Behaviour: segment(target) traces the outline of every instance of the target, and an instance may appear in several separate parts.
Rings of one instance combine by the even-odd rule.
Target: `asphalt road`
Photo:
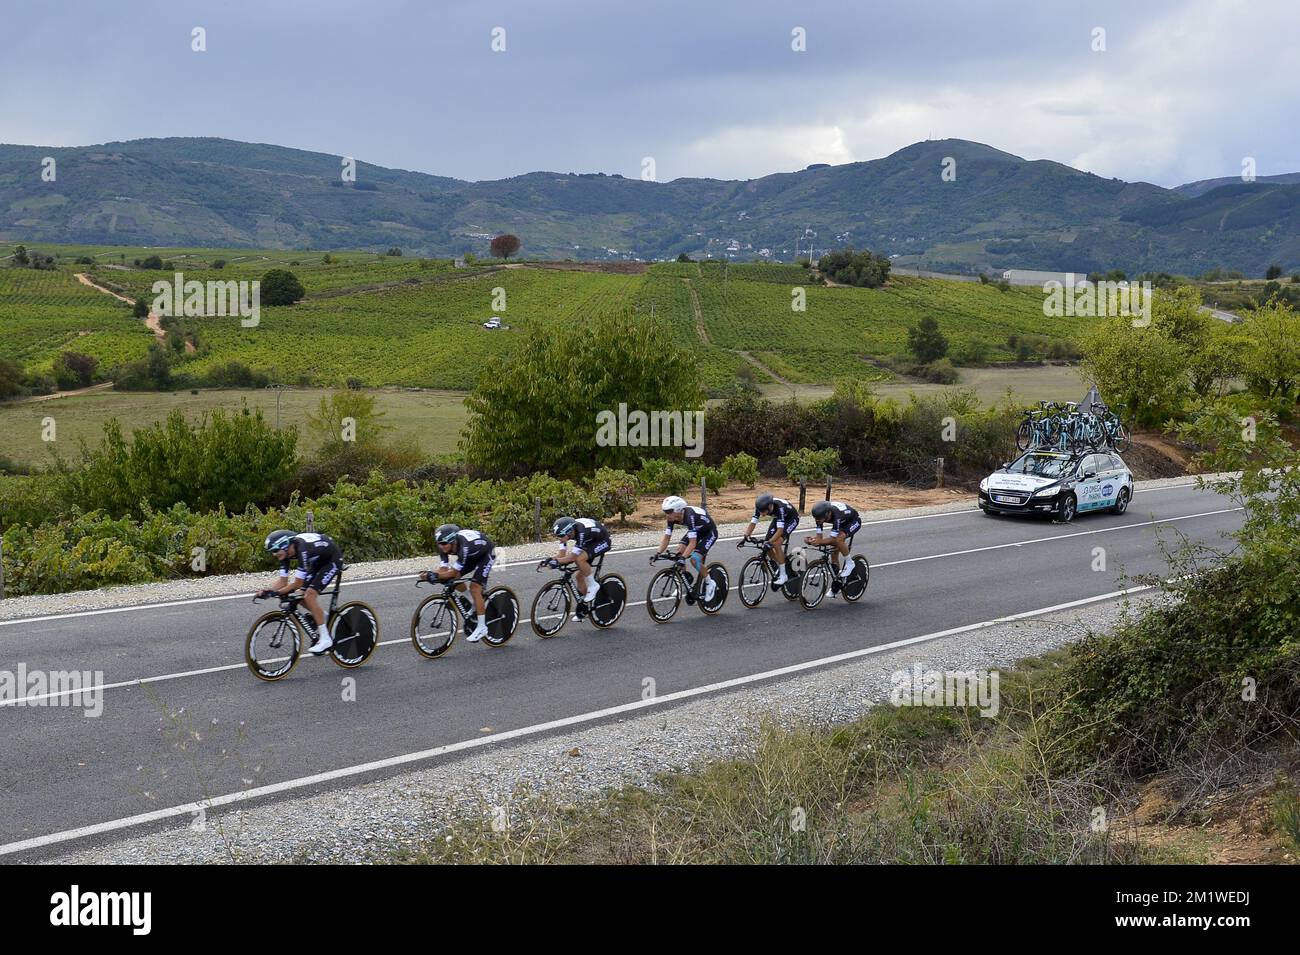
[[[0,669],[103,671],[102,715],[90,719],[80,706],[0,706],[0,860],[48,852],[49,844],[20,850],[17,844],[255,788],[336,772],[350,782],[395,770],[385,766],[348,776],[358,766],[642,701],[648,678],[660,697],[856,650],[1105,594],[1132,585],[1134,576],[1166,571],[1160,539],[1214,541],[1240,525],[1242,515],[1223,498],[1187,486],[1139,492],[1126,515],[1086,515],[1067,526],[1034,519],[990,518],[973,511],[868,523],[855,544],[873,563],[869,591],[857,605],[830,599],[810,613],[772,593],[757,610],[746,610],[733,592],[720,616],[709,617],[686,605],[670,624],[653,624],[642,605],[650,572],[646,549],[611,553],[605,566],[628,579],[632,602],[617,626],[604,632],[571,621],[556,639],[540,641],[525,622],[510,645],[499,649],[460,641],[438,661],[419,658],[408,642],[409,615],[429,588],[415,589],[412,580],[362,581],[344,586],[344,597],[366,600],[379,612],[383,643],[366,666],[347,672],[325,659],[304,658],[289,678],[272,685],[255,680],[242,663],[242,642],[249,623],[269,606],[238,597],[0,625]],[[491,580],[514,588],[526,614],[537,588],[548,578],[529,563],[498,567]],[[737,580],[740,563],[756,552],[736,550],[733,538],[714,548]],[[355,701],[345,701],[343,680],[355,677]],[[290,791],[327,788],[338,780],[317,781]],[[1097,548],[1104,548],[1105,570],[1096,570]]]

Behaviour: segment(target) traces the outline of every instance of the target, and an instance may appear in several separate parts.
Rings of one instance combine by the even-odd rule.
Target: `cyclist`
[[[775,497],[771,494],[765,493],[756,497],[754,514],[744,534],[744,538],[750,537],[761,519],[765,516],[770,516],[771,520],[765,538],[771,545],[771,555],[778,565],[778,574],[770,585],[773,590],[777,590],[788,581],[787,558],[784,552],[784,546],[798,526],[800,519],[797,509],[787,500]],[[744,546],[743,539],[736,544],[738,549]]]
[[[599,586],[592,569],[591,561],[611,549],[612,544],[610,532],[601,522],[590,518],[576,518],[561,516],[554,521],[552,530],[561,543],[560,552],[547,563],[553,567],[577,562],[576,583],[578,591],[582,596],[582,602],[577,611],[578,620],[585,616],[598,593]]]
[[[337,544],[327,535],[307,532],[297,533],[290,530],[275,530],[264,541],[265,550],[280,560],[279,575],[274,587],[260,591],[258,597],[287,596],[299,588],[303,589],[303,602],[318,628],[309,651],[317,656],[332,648],[333,640],[329,634],[319,596],[337,577],[343,568],[342,553]],[[297,561],[297,570],[290,576],[290,562]]]
[[[472,599],[473,613],[466,613],[465,629],[467,642],[479,642],[486,634],[484,590],[495,560],[495,546],[490,539],[476,530],[464,529],[454,524],[442,524],[435,530],[435,538],[441,557],[440,566],[430,571],[423,571],[417,576],[420,581],[443,582],[469,577],[469,591]],[[455,588],[463,593],[466,584],[462,583]]]
[[[707,604],[713,600],[716,590],[716,583],[704,574],[703,570],[709,551],[718,538],[718,528],[704,508],[691,506],[680,496],[672,495],[663,500],[661,507],[667,518],[667,526],[657,552],[649,558],[652,564],[665,551],[670,543],[673,530],[678,523],[684,525],[686,533],[676,554],[679,560],[690,559],[696,568],[695,582],[690,592],[686,594],[686,602],[693,604],[699,595],[702,579],[704,588],[703,598]]]
[[[813,546],[830,545],[836,548],[831,560],[838,572],[832,583],[832,593],[838,594],[845,580],[852,572],[854,563],[848,559],[854,536],[861,527],[861,521],[858,512],[848,505],[838,501],[819,501],[812,507],[812,514],[817,526],[817,532],[805,538],[805,543]],[[823,529],[827,524],[828,528],[824,534]]]

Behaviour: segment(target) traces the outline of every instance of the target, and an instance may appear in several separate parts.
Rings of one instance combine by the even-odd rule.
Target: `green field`
[[[68,461],[77,457],[81,439],[93,446],[99,442],[104,421],[117,416],[127,433],[165,418],[172,410],[181,409],[191,421],[217,408],[233,411],[245,406],[262,409],[270,422],[276,422],[277,393],[272,390],[228,390],[177,391],[165,394],[108,392],[33,402],[0,404],[0,433],[6,435],[2,453],[16,463],[37,467],[51,462],[53,453]],[[432,392],[376,390],[377,408],[384,413],[382,423],[393,427],[392,436],[412,439],[427,456],[454,451],[466,414],[461,395]],[[279,421],[284,426],[296,423],[300,426],[300,450],[314,451],[304,427],[306,414],[315,412],[325,391],[313,389],[290,389],[280,393]],[[54,418],[56,441],[48,444],[41,439],[45,418]]]
[[[843,376],[886,380],[890,375],[868,360],[905,352],[907,329],[925,315],[935,316],[954,349],[981,339],[993,361],[1011,358],[1007,336],[1031,334],[1050,339],[1073,337],[1079,322],[1044,319],[1041,291],[898,276],[881,290],[823,286],[794,265],[658,263],[639,273],[480,264],[455,270],[449,262],[349,253],[296,252],[233,250],[119,249],[41,246],[39,251],[58,254],[59,270],[46,272],[0,267],[0,305],[9,333],[0,340],[0,357],[14,358],[33,370],[46,370],[59,350],[82,350],[100,359],[102,373],[146,353],[151,336],[120,302],[78,283],[72,273],[80,270],[132,297],[152,298],[151,285],[172,273],[113,267],[156,253],[191,280],[255,280],[271,267],[290,267],[304,284],[307,298],[292,307],[263,307],[259,326],[244,329],[236,318],[190,319],[200,348],[173,370],[190,380],[199,380],[214,366],[235,360],[289,384],[332,386],[351,378],[366,385],[465,390],[505,359],[523,335],[550,322],[576,322],[604,310],[629,308],[670,322],[678,339],[698,354],[707,387],[716,390],[734,379],[741,369],[752,369],[759,381],[825,385]],[[487,332],[480,323],[498,313],[509,328]],[[806,310],[792,310],[792,295],[799,288],[806,297]],[[494,289],[505,291],[505,308],[493,308]],[[93,267],[72,262],[83,255],[95,259]],[[209,268],[215,258],[227,260],[223,270]]]

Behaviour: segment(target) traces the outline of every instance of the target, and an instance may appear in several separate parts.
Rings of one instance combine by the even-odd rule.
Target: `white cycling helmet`
[[[665,498],[662,503],[661,508],[665,513],[678,511],[682,511],[688,506],[686,501],[679,496],[673,495]]]

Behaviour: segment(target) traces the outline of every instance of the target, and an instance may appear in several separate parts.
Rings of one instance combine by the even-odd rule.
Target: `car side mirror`
[[[1093,478],[1097,475],[1097,471],[1093,469],[1089,469],[1084,472],[1083,476],[1084,480]]]
[[[999,466],[999,470],[1005,470],[1009,468],[1011,462],[1004,462]]]

